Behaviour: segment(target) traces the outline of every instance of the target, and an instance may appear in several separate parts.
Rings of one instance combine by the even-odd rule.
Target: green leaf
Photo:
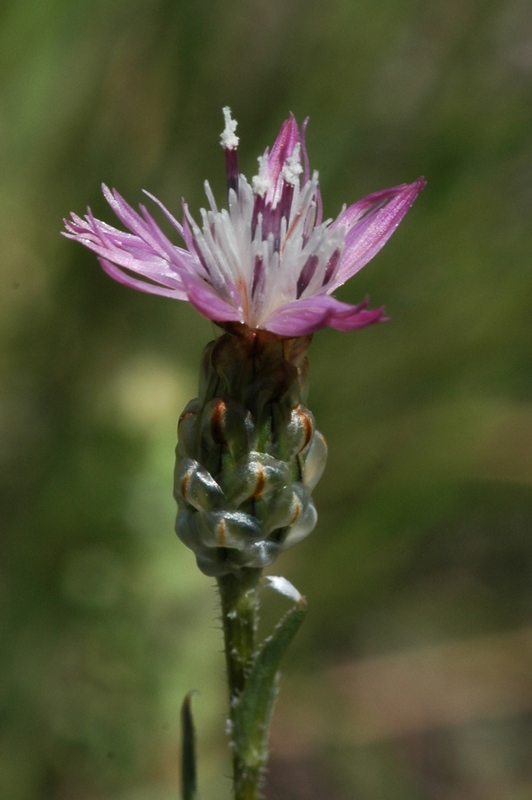
[[[249,769],[260,769],[265,763],[267,756],[267,742],[269,725],[277,693],[277,673],[282,656],[298,630],[306,614],[307,603],[305,598],[299,595],[295,605],[286,613],[277,625],[272,635],[265,640],[255,657],[246,681],[245,687],[233,712],[233,729],[232,734],[233,744],[241,760]]]
[[[186,695],[181,709],[182,739],[181,769],[182,775],[182,800],[197,800],[198,797],[197,788],[196,755],[195,748],[195,734],[192,715],[191,704],[192,695],[196,692],[192,691]]]

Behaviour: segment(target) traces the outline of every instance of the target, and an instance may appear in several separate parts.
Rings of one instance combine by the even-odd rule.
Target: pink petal
[[[165,288],[162,286],[150,283],[147,281],[134,278],[115,264],[99,256],[99,261],[102,268],[108,275],[116,281],[136,290],[148,293],[164,296],[172,299],[183,300],[188,299],[182,290],[177,288]]]
[[[243,312],[231,305],[220,296],[211,285],[198,276],[189,273],[183,276],[183,280],[187,293],[187,299],[202,315],[211,320],[219,322],[233,321],[244,322]]]
[[[295,147],[300,141],[299,131],[297,125],[294,115],[290,114],[289,118],[282,125],[276,140],[268,157],[268,177],[271,182],[271,186],[267,194],[267,201],[275,206],[279,199],[282,189],[282,184],[281,173],[286,161],[293,153]]]
[[[120,221],[139,238],[143,240],[149,248],[159,255],[171,261],[178,255],[186,254],[185,250],[177,247],[167,238],[143,205],[140,206],[143,217],[137,213],[116,190],[111,190],[103,183],[102,190],[106,199]],[[182,227],[165,208],[162,203],[156,201],[163,212],[182,236]]]
[[[344,254],[336,273],[327,288],[327,292],[332,292],[355,274],[370,261],[389,239],[425,185],[425,179],[420,177],[417,181],[372,194],[352,206],[343,213],[333,225],[346,225],[349,229],[346,237]]]
[[[370,194],[359,200],[344,210],[333,224],[335,227],[340,225],[350,230],[354,224],[371,210],[381,208],[394,198],[410,188],[410,184],[402,184],[397,186],[378,191]]]
[[[172,296],[184,300],[187,296],[182,284],[181,274],[191,268],[189,254],[185,251],[179,252],[179,248],[174,248],[174,263],[170,263],[138,236],[118,230],[107,224],[95,219],[90,211],[84,221],[76,215],[72,215],[72,221],[65,219],[66,237],[76,240],[90,249],[107,262],[111,262],[117,266],[142,276],[147,279],[172,290]],[[153,292],[153,285],[147,282],[145,291]],[[136,283],[142,283],[132,279],[130,285],[140,288]]]
[[[172,225],[174,226],[181,237],[184,238],[183,233],[183,227],[173,215],[169,211],[158,198],[157,198],[149,192],[145,190],[143,190],[146,195],[155,203],[158,205],[161,210],[165,215]]]
[[[383,309],[367,310],[367,301],[355,306],[340,301],[328,295],[313,296],[288,303],[273,312],[261,327],[284,337],[293,337],[309,335],[322,328],[329,327],[344,331],[358,329],[383,320],[384,314]]]

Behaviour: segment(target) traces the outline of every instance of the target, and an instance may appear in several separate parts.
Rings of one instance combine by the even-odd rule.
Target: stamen
[[[292,200],[291,204],[297,211],[293,216],[285,238],[288,239],[293,235],[303,219],[302,242],[303,248],[311,235],[305,236],[305,221],[308,216],[308,208],[312,200],[313,185],[309,182],[303,188],[302,192],[296,201]],[[286,243],[286,239],[283,246],[283,250]],[[289,216],[286,218],[289,220]]]
[[[295,146],[291,156],[287,158],[282,171],[282,176],[285,182],[296,186],[299,182],[299,175],[303,172],[303,168],[300,163],[300,145],[298,142]]]
[[[263,198],[271,187],[271,181],[267,174],[267,160],[266,156],[258,156],[259,168],[259,173],[252,178],[252,184],[254,193]]]
[[[334,275],[341,256],[341,252],[338,247],[333,253],[328,261],[322,283],[322,287],[326,286]]]
[[[313,173],[313,181],[315,177],[316,184],[315,197],[317,206],[317,210],[316,219],[315,225],[319,226],[321,224],[323,217],[323,208],[322,203],[321,192],[318,183],[318,175],[317,171]]]
[[[302,227],[302,247],[304,248],[310,238],[315,227],[316,215],[317,210],[314,198],[309,204],[307,208]]]
[[[294,183],[285,182],[283,185],[281,196],[279,203],[280,213],[281,218],[289,219],[291,210],[295,187]]]
[[[287,218],[281,215],[280,220],[278,234],[275,239],[274,248],[277,252],[281,253],[281,242],[285,242],[287,231]]]
[[[239,139],[235,134],[238,122],[232,119],[231,115],[231,111],[229,107],[223,107],[223,112],[225,123],[225,128],[221,135],[221,143],[223,148],[227,150],[230,149],[236,149],[239,143]]]
[[[229,195],[230,190],[232,189],[238,197],[238,165],[237,148],[233,149],[226,149],[225,152],[227,183],[227,190]]]
[[[212,279],[212,273],[205,258],[197,240],[195,237],[193,237],[192,244],[195,252],[201,264],[208,276]]]
[[[206,180],[204,183],[204,190],[210,205],[213,212],[217,213],[218,209],[216,203],[212,190],[208,181]]]
[[[225,153],[226,167],[228,190],[233,189],[238,196],[238,163],[237,150],[239,139],[235,134],[237,125],[237,121],[231,118],[231,112],[229,107],[224,107],[223,111],[225,122],[225,128],[221,135],[221,143]]]
[[[253,280],[251,293],[251,297],[254,298],[260,284],[262,284],[262,280],[264,273],[264,261],[262,253],[258,253],[255,257]]]
[[[319,258],[314,252],[306,261],[301,271],[297,283],[296,294],[298,300],[310,283],[319,263]]]
[[[265,203],[265,197],[258,194],[255,197],[253,209],[252,213],[251,226],[251,238],[254,239],[259,216],[264,213]]]
[[[273,251],[279,251],[280,247],[280,241],[281,237],[280,233],[281,221],[281,207],[279,203],[274,209],[268,204],[266,204],[263,214],[262,221],[262,226],[263,230],[262,235],[263,240],[267,240],[270,233],[273,237],[274,242]]]
[[[189,228],[192,242],[192,247],[205,271],[212,286],[217,289],[220,293],[224,291],[225,285],[224,279],[216,262],[212,249],[205,237],[209,238],[209,228],[206,226],[203,232],[198,226],[191,215],[187,205],[184,203],[185,220]]]

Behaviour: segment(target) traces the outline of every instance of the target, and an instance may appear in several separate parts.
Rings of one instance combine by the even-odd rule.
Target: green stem
[[[218,579],[221,600],[225,650],[228,678],[230,713],[230,723],[232,727],[235,705],[244,688],[251,661],[255,652],[259,602],[257,589],[262,570],[258,569],[242,569],[237,575],[229,574]],[[235,800],[259,800],[261,769],[255,765],[246,764],[239,750],[233,746],[233,771]]]

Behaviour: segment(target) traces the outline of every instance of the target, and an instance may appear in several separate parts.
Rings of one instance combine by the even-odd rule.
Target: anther
[[[238,180],[239,176],[237,151],[239,140],[235,133],[237,125],[237,121],[231,118],[231,112],[229,107],[224,107],[223,111],[225,122],[225,128],[221,135],[221,143],[225,153],[228,193],[232,188],[238,196]]]

